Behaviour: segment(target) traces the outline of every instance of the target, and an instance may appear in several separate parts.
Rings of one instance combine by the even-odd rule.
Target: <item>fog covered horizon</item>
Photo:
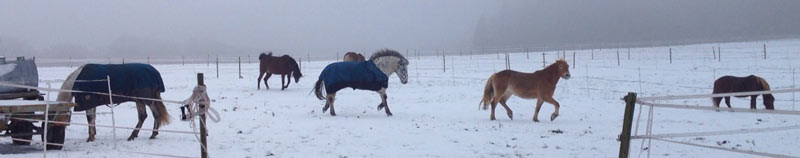
[[[558,1],[535,0],[531,1],[483,1],[479,0],[453,1],[394,0],[380,1],[361,0],[347,1],[306,0],[298,1],[190,1],[186,0],[164,1],[155,0],[133,1],[22,1],[0,0],[0,56],[35,56],[57,58],[87,58],[165,56],[250,55],[266,51],[284,54],[319,56],[331,56],[349,51],[359,52],[368,54],[382,48],[389,48],[404,51],[408,49],[431,50],[542,46],[555,43],[566,45],[583,45],[595,43],[637,43],[683,41],[723,41],[749,39],[793,38],[800,34],[800,1],[778,0],[755,1],[741,0],[681,0],[669,1],[647,0],[628,0],[592,1],[586,0]]]

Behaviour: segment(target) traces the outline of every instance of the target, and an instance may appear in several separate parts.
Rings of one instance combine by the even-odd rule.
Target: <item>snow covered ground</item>
[[[154,65],[162,74],[167,90],[161,95],[167,100],[182,100],[189,96],[195,83],[196,73],[205,73],[209,94],[214,101],[212,106],[220,112],[223,121],[209,124],[209,152],[212,157],[616,157],[619,149],[617,137],[621,130],[624,103],[619,99],[629,92],[639,92],[641,96],[709,94],[715,78],[725,75],[742,76],[752,74],[764,77],[774,89],[790,88],[795,85],[793,69],[800,67],[800,40],[773,41],[672,46],[672,64],[669,59],[669,47],[632,48],[628,59],[628,49],[611,49],[566,51],[567,61],[575,67],[570,69],[573,79],[560,81],[554,97],[562,104],[560,117],[554,121],[531,122],[535,100],[526,100],[514,97],[508,103],[517,119],[509,121],[502,108],[498,108],[498,121],[489,121],[489,111],[479,110],[478,106],[485,81],[492,73],[505,68],[504,55],[446,56],[446,72],[442,70],[442,57],[410,57],[409,84],[401,84],[396,76],[390,77],[388,104],[395,116],[389,117],[375,109],[380,100],[376,92],[345,89],[338,93],[336,105],[338,117],[321,113],[323,102],[309,94],[321,69],[331,61],[317,61],[301,64],[305,77],[284,91],[279,90],[280,78],[273,76],[270,81],[271,90],[256,90],[257,64],[242,64],[243,79],[238,78],[238,64],[221,64],[218,78],[213,64],[171,65]],[[152,153],[198,157],[200,148],[193,135],[163,132],[154,140],[146,139],[151,133],[143,130],[135,141],[124,141],[130,130],[117,130],[116,138],[109,128],[99,128],[96,142],[86,142],[87,127],[75,125],[67,127],[66,146],[63,151],[49,151],[47,157],[151,157],[132,152]],[[798,125],[800,116],[701,111],[655,108],[653,134],[728,130]],[[676,138],[672,140],[745,150],[800,156],[797,130],[787,131],[702,137]],[[653,140],[651,152],[652,157],[750,157],[754,156],[669,143]],[[5,158],[42,157],[41,145],[13,146],[9,139],[0,139],[0,155]],[[510,54],[512,70],[530,72],[542,68],[542,52]],[[60,81],[75,67],[39,67],[40,87],[60,87]],[[125,103],[115,109],[117,126],[134,126],[137,120],[134,103]],[[188,123],[179,121],[179,105],[167,104],[173,122],[161,129],[191,131]],[[777,94],[776,110],[800,110],[800,102],[793,102],[791,94]],[[659,102],[706,106],[711,106],[710,98]],[[639,156],[643,148],[641,140],[633,140],[631,150],[631,156]],[[749,101],[743,99],[732,99],[734,107],[747,108]],[[98,124],[111,125],[111,115],[98,116]],[[546,52],[545,60],[548,65],[558,58],[555,52]],[[722,60],[715,59],[710,49],[721,46]],[[546,116],[553,112],[553,105],[545,104],[540,114]],[[72,122],[85,123],[84,115],[74,115]],[[763,43],[767,43],[768,59],[763,59]],[[645,124],[642,120],[638,134],[643,134]],[[152,117],[145,122],[144,127],[151,127]],[[102,107],[97,112],[108,112],[110,108]],[[53,92],[49,98],[56,98]],[[759,100],[758,107],[763,108]]]

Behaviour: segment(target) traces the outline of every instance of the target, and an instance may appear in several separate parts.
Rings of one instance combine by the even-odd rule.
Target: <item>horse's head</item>
[[[402,84],[408,84],[408,79],[407,66],[409,65],[409,61],[399,53],[393,50],[385,49],[377,52],[372,55],[370,59],[377,65],[379,69],[385,73],[388,77],[393,73],[397,73],[400,79]]]
[[[560,59],[555,62],[556,67],[556,71],[559,77],[566,79],[572,78],[571,77],[571,75],[569,71],[569,66],[566,60],[562,59]]]
[[[764,94],[763,102],[766,109],[770,110],[774,110],[774,103],[775,99],[773,95],[771,94]]]

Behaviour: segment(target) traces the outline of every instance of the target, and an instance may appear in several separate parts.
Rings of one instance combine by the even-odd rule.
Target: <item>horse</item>
[[[265,73],[266,77],[263,80],[267,89],[269,89],[268,80],[272,74],[280,74],[282,81],[282,86],[281,90],[285,90],[291,82],[291,76],[293,76],[295,79],[296,84],[302,76],[300,69],[297,62],[291,57],[287,55],[284,55],[280,57],[276,57],[272,56],[272,52],[269,52],[269,54],[261,53],[259,57],[260,63],[260,69],[259,76],[257,80],[258,86],[259,91],[260,89],[260,82]],[[289,81],[285,82],[284,76]],[[292,75],[288,77],[287,75]]]
[[[770,90],[770,87],[766,80],[760,77],[754,75],[750,75],[745,77],[725,76],[718,78],[714,83],[713,94],[724,93],[740,92],[759,91],[763,91]],[[771,94],[763,94],[763,103],[766,109],[770,110],[774,110],[774,103],[775,97]],[[750,95],[751,100],[750,103],[750,109],[756,109],[756,100],[759,95]],[[714,107],[719,107],[720,102],[723,97],[713,97],[712,100]],[[730,100],[730,96],[726,96],[728,97],[724,97],[726,105],[731,108]],[[740,98],[747,97],[749,96],[734,96]]]
[[[81,91],[76,93],[66,92],[60,92],[57,97],[57,101],[72,102],[73,96],[76,104],[73,111],[86,111],[86,117],[89,124],[89,135],[87,142],[94,141],[96,133],[95,124],[96,107],[102,105],[120,104],[126,102],[135,102],[137,108],[139,120],[135,128],[127,140],[131,141],[138,137],[138,132],[147,116],[146,110],[145,106],[149,107],[155,120],[152,134],[150,139],[155,139],[158,134],[158,130],[162,125],[166,125],[170,123],[170,117],[163,102],[150,100],[130,98],[131,97],[143,98],[156,99],[161,100],[161,93],[165,91],[162,79],[159,72],[151,65],[135,63],[129,64],[110,64],[106,65],[96,64],[87,64],[80,66],[69,75],[62,85],[61,90],[70,90]],[[98,93],[108,93],[108,88],[109,84],[113,95],[130,96],[128,97],[112,96],[113,102],[109,102],[109,97],[105,94],[95,94]],[[109,83],[105,81],[107,75],[111,78]]]
[[[533,120],[535,122],[539,122],[538,117],[539,110],[544,102],[554,105],[555,109],[551,116],[550,120],[553,121],[559,114],[560,104],[552,97],[556,88],[556,86],[560,78],[567,80],[571,77],[568,63],[563,59],[559,59],[554,63],[541,70],[536,71],[532,73],[527,73],[510,70],[504,70],[493,74],[489,78],[485,86],[484,93],[481,103],[483,106],[483,110],[487,110],[487,105],[491,104],[491,111],[490,120],[495,120],[495,110],[498,102],[504,107],[507,112],[508,117],[513,120],[513,111],[507,106],[506,101],[513,95],[526,99],[537,99]]]
[[[348,52],[344,55],[343,60],[344,61],[365,61],[365,57],[360,53],[350,52]]]
[[[386,116],[393,116],[386,101],[387,97],[386,90],[388,87],[388,77],[395,73],[400,79],[402,84],[407,84],[408,80],[407,68],[409,61],[399,53],[393,50],[387,49],[383,49],[373,54],[368,61],[356,62],[338,62],[327,65],[320,74],[319,78],[316,82],[313,91],[319,100],[327,100],[321,112],[325,113],[330,107],[330,116],[336,116],[334,105],[336,92],[342,89],[349,87],[356,89],[375,91],[380,95],[382,101],[377,107],[378,111],[385,109]],[[323,94],[323,88],[326,94]]]

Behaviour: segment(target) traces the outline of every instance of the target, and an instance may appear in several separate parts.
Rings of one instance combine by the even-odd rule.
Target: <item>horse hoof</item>
[[[87,142],[91,142],[95,140],[94,138],[89,138],[85,141]]]
[[[393,116],[393,114],[389,112],[387,112],[387,116]]]
[[[508,115],[508,116],[512,121],[513,119],[513,115]]]
[[[535,118],[534,117],[533,122],[539,122],[539,120]]]
[[[551,121],[555,120],[558,116],[558,114],[552,114],[551,117]]]
[[[491,120],[489,121],[492,121],[497,120],[493,117],[489,119]]]
[[[132,141],[137,137],[130,137],[126,140],[128,141]]]
[[[150,139],[156,139],[156,136],[154,135],[150,137],[148,138]]]

